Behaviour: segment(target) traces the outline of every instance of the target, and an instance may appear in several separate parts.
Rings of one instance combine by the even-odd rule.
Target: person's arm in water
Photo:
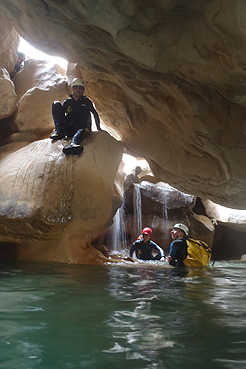
[[[175,266],[176,266],[176,262],[175,261],[178,247],[177,243],[173,242],[172,242],[170,246],[170,254],[168,256],[168,261],[170,265]]]
[[[130,257],[134,257],[133,256],[134,251],[136,251],[136,247],[134,242],[130,250]]]
[[[170,253],[168,259],[170,265],[179,267],[183,266],[183,261],[187,256],[187,245],[185,239],[175,239],[170,246]]]
[[[161,259],[159,260],[165,260],[165,256],[162,248],[156,244],[156,243],[152,241],[151,243],[152,247],[152,249],[154,249],[158,251],[161,256]]]

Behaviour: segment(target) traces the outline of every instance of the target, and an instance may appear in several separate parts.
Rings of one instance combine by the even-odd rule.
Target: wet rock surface
[[[0,206],[0,242],[8,242],[16,245],[16,260],[42,260],[78,263],[97,263],[103,255],[90,247],[90,243],[113,217],[112,209],[118,195],[114,188],[114,178],[121,160],[123,148],[122,144],[114,139],[106,132],[91,133],[84,143],[85,150],[81,156],[72,156],[66,157],[62,152],[62,148],[69,143],[65,141],[58,141],[54,143],[49,139],[34,142],[12,152],[5,151],[2,155],[0,162],[1,177]],[[105,160],[108,164],[106,169],[104,166]]]

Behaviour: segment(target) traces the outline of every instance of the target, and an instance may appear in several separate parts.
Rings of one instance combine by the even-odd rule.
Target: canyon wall
[[[212,202],[244,211],[246,204],[245,184],[246,136],[245,43],[246,21],[244,15],[246,6],[242,0],[188,1],[117,1],[61,1],[0,1],[1,18],[0,91],[0,161],[3,185],[1,191],[1,241],[14,246],[13,252],[17,258],[35,258],[32,254],[54,261],[54,252],[58,261],[90,262],[90,256],[80,253],[82,249],[91,249],[91,241],[110,225],[115,212],[122,198],[121,189],[115,189],[115,177],[124,148],[133,155],[146,158],[154,174],[156,181],[163,181],[183,192],[202,199],[207,215],[216,222],[237,232],[244,232],[245,217],[243,213],[222,216],[220,211],[212,206]],[[86,146],[94,158],[101,143],[105,151],[101,152],[100,166],[96,168],[97,187],[111,168],[106,190],[105,217],[100,215],[102,195],[89,193],[88,197],[96,196],[98,213],[90,218],[95,227],[76,232],[83,217],[76,207],[77,197],[73,194],[69,209],[74,207],[74,211],[66,219],[61,210],[60,221],[49,224],[50,210],[44,198],[50,203],[55,196],[47,194],[47,190],[42,181],[50,183],[49,192],[55,180],[50,174],[51,167],[56,170],[59,178],[64,166],[66,173],[70,170],[64,157],[59,154],[65,142],[51,146],[47,139],[54,127],[50,109],[52,100],[65,100],[70,90],[69,84],[74,76],[82,77],[86,85],[86,93],[93,101],[100,116],[107,127],[116,131],[122,143],[108,137],[105,132],[92,135]],[[27,60],[24,67],[11,79],[9,75],[14,66],[20,35],[36,47],[49,54],[62,56],[70,62],[66,73],[61,68],[31,59]],[[75,173],[87,173],[89,169],[80,166],[84,154],[73,162],[77,165]],[[61,190],[61,198],[70,199],[70,186],[66,184]],[[50,239],[45,250],[41,252],[41,243]],[[84,202],[82,208],[86,214],[91,205]],[[94,259],[104,257],[93,249]],[[92,184],[95,173],[90,173]]]
[[[50,54],[62,56],[72,63],[78,63],[80,71],[86,83],[88,93],[92,98],[105,123],[115,129],[120,136],[125,147],[134,154],[146,157],[156,177],[187,193],[206,198],[225,206],[244,209],[246,204],[245,186],[246,176],[244,168],[246,155],[245,134],[245,87],[246,37],[245,2],[241,0],[230,1],[224,0],[206,1],[200,0],[164,1],[97,1],[64,1],[60,2],[49,0],[38,2],[34,0],[10,1],[0,3],[1,13],[10,21],[21,36],[38,48]]]

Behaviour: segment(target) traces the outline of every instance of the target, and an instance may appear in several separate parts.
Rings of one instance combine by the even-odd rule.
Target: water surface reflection
[[[109,271],[110,277],[109,290],[111,295],[116,299],[124,302],[124,309],[116,310],[107,322],[110,329],[110,335],[115,338],[114,346],[106,352],[114,353],[125,352],[125,358],[134,360],[133,366],[137,368],[148,367],[143,364],[152,363],[153,367],[170,368],[176,365],[182,368],[220,368],[224,367],[233,368],[245,368],[246,329],[245,324],[246,311],[244,306],[245,298],[245,265],[239,263],[235,268],[231,268],[233,264],[226,264],[215,268],[191,270],[179,269],[148,268],[144,267],[132,268],[126,273],[119,275],[119,270],[116,268]]]
[[[237,263],[221,263],[212,268],[196,270],[174,269],[165,268],[159,263],[149,263],[141,265],[80,266],[53,264],[6,264],[0,264],[0,368],[9,369],[29,369],[86,368],[91,369],[126,368],[130,365],[133,369],[144,368],[180,368],[184,369],[245,368],[246,336],[245,320],[246,316],[245,299],[246,295],[245,264]]]

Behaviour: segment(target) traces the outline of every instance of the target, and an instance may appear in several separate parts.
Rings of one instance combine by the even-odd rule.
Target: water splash
[[[135,183],[134,186],[133,200],[134,216],[134,233],[137,237],[142,231],[142,203],[141,198],[140,185]]]

